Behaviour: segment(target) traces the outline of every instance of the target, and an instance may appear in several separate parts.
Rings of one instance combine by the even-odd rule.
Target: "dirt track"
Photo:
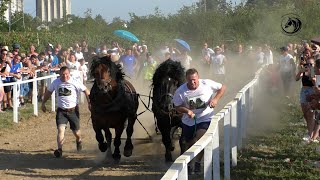
[[[89,120],[90,114],[87,109],[86,105],[82,105],[80,110],[82,134],[83,134],[83,149],[80,153],[76,151],[75,140],[70,129],[67,130],[65,143],[63,149],[63,157],[59,159],[54,157],[53,151],[56,147],[56,136],[55,113],[40,113],[39,117],[32,118],[17,125],[11,130],[4,130],[0,132],[0,179],[106,179],[141,179],[160,179],[163,175],[170,165],[164,163],[164,147],[161,142],[161,136],[155,134],[153,116],[150,112],[145,113],[139,118],[141,122],[153,136],[150,141],[146,133],[142,128],[140,124],[136,121],[134,135],[134,145],[133,155],[129,158],[122,156],[120,163],[116,165],[112,160],[110,152],[104,153],[99,152],[93,129]],[[237,80],[232,79],[232,83],[227,84],[228,90],[221,102],[217,110],[221,109],[225,104],[232,100],[235,95],[248,81],[248,75],[241,75],[237,74]],[[148,94],[146,88],[138,92],[144,94]],[[139,112],[145,109],[141,102]],[[174,153],[174,158],[178,156],[178,148]],[[144,98],[144,102],[147,102],[147,98]],[[120,150],[123,151],[123,145]]]

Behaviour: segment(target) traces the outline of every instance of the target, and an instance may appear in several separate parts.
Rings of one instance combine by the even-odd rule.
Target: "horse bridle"
[[[166,97],[171,97],[169,98],[173,99],[173,95],[170,93],[166,93],[162,95],[161,94],[160,100],[161,100]],[[172,110],[173,108],[174,110],[173,103],[171,103],[168,105],[168,109],[170,113]]]
[[[112,90],[112,85],[111,84],[112,78],[111,78],[107,80],[101,80],[102,83],[99,85],[98,86],[99,89],[104,91],[106,93]]]

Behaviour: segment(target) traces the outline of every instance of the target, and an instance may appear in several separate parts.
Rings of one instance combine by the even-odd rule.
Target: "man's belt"
[[[76,107],[70,108],[64,108],[66,109],[58,107],[58,110],[65,112],[71,112],[75,111]]]

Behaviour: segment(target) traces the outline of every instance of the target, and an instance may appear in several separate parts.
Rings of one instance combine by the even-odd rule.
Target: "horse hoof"
[[[99,148],[101,152],[105,152],[108,148],[109,147],[107,143],[101,143],[103,144],[99,144]]]
[[[124,150],[124,154],[123,152],[124,156],[129,157],[132,155],[132,149],[127,149],[129,150]]]
[[[165,162],[168,163],[173,162],[173,159],[171,153],[166,153],[165,156]]]
[[[121,159],[121,155],[119,154],[112,154],[112,158],[116,161],[119,161]]]

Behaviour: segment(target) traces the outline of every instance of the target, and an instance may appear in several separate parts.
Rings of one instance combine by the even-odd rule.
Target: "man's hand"
[[[191,117],[193,119],[195,116],[196,115],[192,112],[194,111],[188,110],[188,113],[187,113],[190,119]]]
[[[214,98],[210,100],[209,107],[211,108],[215,108],[217,104],[218,100],[217,100]]]
[[[46,107],[44,103],[42,103],[42,107],[41,108],[43,112],[46,112]]]

